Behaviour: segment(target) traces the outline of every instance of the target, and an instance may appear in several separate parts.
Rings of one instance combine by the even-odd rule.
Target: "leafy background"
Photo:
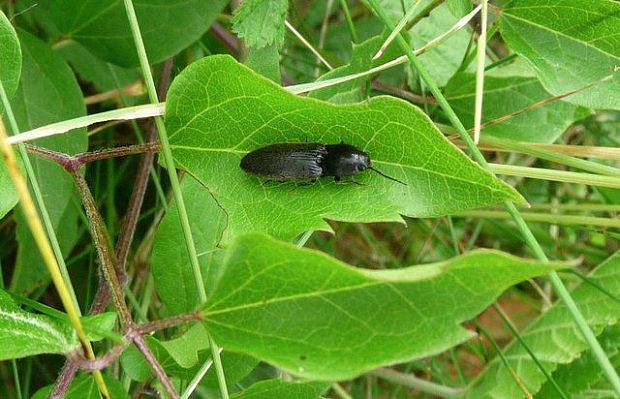
[[[450,120],[416,70],[406,62],[385,70],[380,66],[406,53],[393,42],[380,57],[372,59],[390,32],[365,1],[264,1],[134,0],[148,58],[157,80],[166,76],[166,59],[173,65],[164,118],[193,237],[208,302],[202,304],[172,189],[161,157],[141,176],[138,156],[107,158],[88,164],[82,172],[92,192],[112,245],[120,246],[135,182],[147,176],[148,185],[126,267],[128,278],[124,295],[138,324],[199,311],[202,320],[159,330],[145,340],[176,388],[182,393],[212,356],[210,337],[222,347],[222,368],[232,398],[399,398],[450,397],[493,398],[618,397],[546,276],[557,270],[616,370],[620,367],[618,220],[618,177],[620,26],[620,3],[603,0],[531,0],[491,1],[489,36],[486,50],[482,147],[487,160],[507,174],[498,177],[476,165],[448,125]],[[0,81],[10,101],[11,113],[2,105],[4,123],[12,135],[11,114],[21,132],[56,122],[149,102],[123,1],[27,0],[0,2]],[[29,230],[2,159],[0,169],[0,398],[47,397],[68,353],[79,346]],[[369,171],[354,178],[362,186],[321,179],[313,185],[264,182],[241,171],[237,163],[246,152],[274,142],[338,142],[342,140],[369,151],[376,168],[407,183],[404,187]],[[100,263],[88,227],[94,218],[84,210],[73,179],[60,165],[31,153],[29,158],[83,314],[87,314],[99,283]],[[466,128],[473,129],[476,92],[476,43],[480,19],[475,19],[418,57]],[[451,28],[476,5],[467,0],[377,1],[395,24],[409,8],[417,7],[402,35],[415,50]],[[150,122],[134,121],[81,128],[28,143],[68,155],[141,143],[152,128]],[[112,397],[121,399],[164,389],[139,349],[130,345],[102,372]],[[103,357],[124,331],[111,304],[106,313],[82,319],[97,354]],[[527,221],[551,262],[535,261],[518,228],[499,207],[506,200],[515,201]],[[91,373],[80,372],[67,389],[67,398],[98,398],[98,388]],[[194,397],[222,398],[214,365],[198,385]],[[604,178],[604,186],[568,183],[564,171],[601,173],[585,183]],[[316,90],[319,85],[379,67],[379,71]],[[544,177],[519,174],[516,167],[535,167]],[[314,54],[286,24],[285,20],[315,48]],[[517,329],[497,315],[502,310]]]

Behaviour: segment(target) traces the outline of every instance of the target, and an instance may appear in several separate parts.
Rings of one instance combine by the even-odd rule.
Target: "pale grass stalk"
[[[318,60],[322,63],[330,70],[334,69],[329,63],[301,34],[285,19],[285,25],[303,44],[316,56]]]
[[[481,25],[481,32],[478,40],[477,53],[476,87],[474,118],[474,143],[477,145],[480,139],[481,124],[482,118],[482,112],[484,89],[484,75],[486,54],[487,26],[487,19],[488,13],[487,0],[482,0]]]

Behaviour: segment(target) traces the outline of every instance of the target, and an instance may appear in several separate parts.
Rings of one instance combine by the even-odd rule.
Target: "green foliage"
[[[520,200],[520,196],[511,188],[476,165],[444,138],[422,111],[402,101],[388,97],[373,97],[368,103],[337,106],[293,95],[237,63],[231,57],[213,56],[194,63],[178,76],[170,89],[166,110],[166,122],[176,163],[206,186],[228,215],[228,225],[224,235],[224,242],[247,231],[265,231],[279,238],[290,239],[307,230],[331,230],[324,218],[353,222],[401,221],[400,214],[417,217],[435,216],[500,202],[505,199]],[[328,143],[347,142],[368,151],[376,168],[409,184],[404,186],[369,171],[356,179],[365,185],[340,184],[324,179],[311,186],[298,187],[294,184],[268,184],[244,173],[239,166],[240,158],[249,151],[276,142],[302,142],[307,141]]]
[[[21,51],[16,33],[13,27],[5,15],[0,10],[0,71],[3,71],[0,75],[0,80],[9,99],[18,87],[21,70]]]
[[[545,106],[526,112],[495,125],[484,128],[483,134],[521,141],[553,143],[574,121],[584,118],[589,112],[584,108],[562,101],[558,101]],[[520,111],[540,101],[548,99],[551,95],[546,91],[535,77],[519,76],[487,76],[485,78],[484,93],[483,124],[512,113]],[[446,97],[466,128],[474,128],[474,110],[476,78],[474,74],[458,74],[452,78],[446,88]]]
[[[274,44],[279,48],[284,41],[285,27],[285,20],[288,7],[288,0],[273,0],[269,1],[257,0],[245,0],[236,11],[233,21],[234,25],[233,30],[239,37],[244,39],[246,46],[258,48]]]
[[[231,396],[235,399],[270,399],[274,398],[283,399],[319,399],[329,384],[321,382],[287,382],[277,379],[258,382],[247,388],[241,393]]]
[[[319,252],[298,248],[261,235],[249,235],[241,238],[230,248],[218,282],[204,309],[204,324],[217,341],[229,350],[243,352],[267,361],[296,375],[317,379],[331,380],[346,379],[376,367],[436,354],[470,338],[472,334],[458,325],[474,316],[487,306],[506,288],[520,281],[566,266],[558,263],[548,265],[516,258],[497,252],[474,253],[445,262],[394,270],[372,271],[352,268]]]
[[[18,31],[23,52],[22,78],[17,92],[11,102],[19,128],[23,131],[51,123],[86,115],[86,110],[82,98],[81,91],[74,76],[63,59],[39,39],[23,31]],[[73,180],[60,166],[50,161],[30,156],[33,168],[44,196],[44,201],[62,250],[66,254],[73,246],[77,238],[78,211],[73,203],[75,190]],[[11,289],[17,292],[29,292],[50,279],[21,211],[16,214],[17,220],[17,238],[20,243],[15,271],[11,283]],[[86,129],[77,129],[72,132],[71,136],[58,136],[36,140],[32,144],[46,148],[71,154],[82,152],[87,149]]]
[[[0,81],[8,97],[11,97],[18,85],[21,71],[21,51],[16,33],[12,26],[4,14],[0,10],[0,72]],[[17,194],[14,188],[3,158],[0,161],[0,218],[4,217],[15,205],[18,201]],[[4,107],[0,103],[0,116]]]
[[[80,375],[71,384],[64,399],[100,399],[101,397],[98,389],[92,375]],[[112,399],[129,399],[129,396],[121,383],[113,378],[104,375],[104,379],[109,390]],[[32,399],[44,399],[48,397],[51,392],[53,387],[51,385],[37,391],[32,397]]]
[[[420,63],[428,69],[438,85],[443,86],[447,83],[450,78],[459,68],[468,46],[471,34],[466,29],[462,29],[436,47],[419,56]],[[428,17],[423,19],[409,32],[411,37],[410,41],[413,48],[416,49],[421,47],[431,40],[449,30],[461,17],[454,15],[450,6],[446,3],[434,9]],[[419,86],[416,82],[415,86]]]
[[[557,303],[520,333],[522,337],[548,371],[552,372],[560,365],[575,362],[588,348],[581,334],[575,325],[569,322],[570,314],[564,303]],[[609,297],[595,287],[585,282],[570,293],[595,333],[601,333],[605,327],[616,324],[620,318],[620,303]],[[497,358],[488,364],[484,372],[470,388],[467,397],[476,398],[518,397],[522,392],[501,360]],[[521,383],[532,393],[537,393],[546,378],[516,340],[503,351],[513,369],[518,370]],[[616,297],[620,297],[620,253],[616,253],[594,270],[588,277],[596,284],[602,287]],[[592,365],[594,374],[591,380],[584,373],[585,380],[581,384],[600,379],[600,367]],[[555,393],[551,387],[546,387],[545,391]]]
[[[59,33],[79,42],[101,59],[124,67],[137,66],[138,60],[134,42],[122,0],[103,2],[99,0],[47,0],[40,5],[48,18],[54,22]],[[223,0],[135,0],[134,3],[138,19],[141,26],[142,35],[150,62],[155,63],[162,61],[174,55],[201,37],[229,1]]]
[[[195,281],[193,276],[188,252],[184,241],[176,203],[173,203],[164,217],[156,233],[154,242],[151,269],[153,274],[155,287],[162,301],[171,314],[178,314],[193,310],[200,304]],[[182,193],[189,214],[189,218],[203,276],[209,292],[214,283],[215,276],[221,263],[222,251],[217,249],[217,245],[221,238],[223,230],[226,224],[226,216],[208,191],[195,180],[188,176],[182,182]]]
[[[620,75],[613,72],[620,62],[620,37],[616,34],[620,23],[620,3],[606,0],[514,0],[503,10],[500,20],[500,28],[504,39],[511,49],[523,56],[531,63],[543,85],[548,91],[555,95],[563,94],[604,78],[613,74],[613,79],[605,83],[601,83],[586,91],[568,97],[566,101],[594,108],[609,108],[620,109],[620,98],[617,94],[620,90]]]
[[[0,290],[0,360],[14,359],[44,353],[56,353],[65,354],[80,346],[68,323],[60,323],[46,316],[24,311],[18,306],[7,292]]]
[[[373,56],[377,53],[387,36],[381,35],[369,39],[360,44],[353,44],[352,56],[349,64],[337,68],[324,74],[317,80],[318,82],[329,79],[351,75],[362,72],[396,58],[400,53],[395,42],[390,45],[379,59],[373,61]],[[369,90],[368,84],[372,77],[367,75],[363,77],[345,82],[338,85],[312,91],[308,96],[337,104],[342,104],[359,102],[367,98]]]

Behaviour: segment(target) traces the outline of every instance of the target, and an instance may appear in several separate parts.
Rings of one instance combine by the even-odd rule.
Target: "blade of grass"
[[[484,78],[486,54],[485,53],[487,38],[487,24],[488,4],[488,0],[483,0],[482,3],[481,22],[480,35],[478,39],[477,54],[476,87],[476,91],[474,115],[474,142],[478,145],[480,138],[482,115],[483,96],[477,93],[484,93]]]
[[[578,159],[578,158],[547,150],[543,148],[535,146],[525,142],[519,142],[507,139],[502,139],[489,136],[483,138],[481,142],[492,146],[496,146],[513,150],[553,162],[587,171],[593,173],[603,175],[620,177],[620,169],[610,166],[586,160]]]
[[[554,213],[543,213],[521,212],[521,215],[526,221],[565,225],[594,226],[620,228],[620,219],[614,218],[609,218],[574,215],[565,215]],[[511,215],[507,212],[503,211],[483,210],[470,210],[472,211],[460,212],[453,216],[468,217],[479,219],[510,219]]]
[[[190,258],[194,277],[199,297],[201,303],[205,303],[207,298],[196,250],[183,197],[172,154],[165,126],[161,117],[156,116],[155,121],[157,126],[163,158],[167,169],[178,210],[183,232]],[[159,104],[158,97],[150,67],[132,0],[124,0],[125,7],[138,55],[149,98],[152,104]],[[209,342],[216,369],[220,391],[223,399],[228,399],[229,395],[221,362],[219,349],[211,337],[209,335]]]
[[[496,174],[512,176],[517,176],[538,179],[596,186],[614,188],[620,188],[620,178],[617,176],[607,176],[595,174],[540,168],[490,163],[487,169]]]
[[[558,295],[565,303],[578,327],[592,351],[596,359],[616,393],[620,395],[620,378],[586,321],[573,299],[556,272],[553,272],[548,276]],[[412,64],[426,83],[450,121],[457,130],[461,138],[468,146],[475,160],[483,167],[488,169],[488,164],[459,119],[445,98],[434,80],[416,57],[407,43],[402,36],[398,36],[398,42]],[[548,259],[544,251],[525,222],[512,201],[506,201],[505,205],[518,227],[525,241],[530,247],[538,259],[547,262]],[[372,9],[389,29],[395,28],[376,0],[365,0],[370,4]],[[475,93],[481,96],[482,93]]]
[[[80,319],[80,310],[74,294],[66,282],[40,218],[26,182],[19,167],[15,153],[8,141],[8,136],[2,118],[0,118],[0,150],[4,156],[7,168],[20,199],[20,203],[30,230],[37,245],[64,307],[69,317],[72,326],[76,333],[84,351],[84,355],[90,360],[94,360],[95,356],[92,346],[86,335]],[[5,111],[16,131],[17,127],[2,82],[0,82],[0,95]],[[107,387],[100,371],[95,371],[93,375],[101,395],[105,398],[110,397]],[[34,190],[40,191],[31,167],[29,175]],[[26,156],[23,160],[25,167],[28,163],[25,149],[21,146]],[[41,203],[42,210],[45,204]]]
[[[72,119],[48,125],[9,137],[8,144],[14,144],[45,137],[65,133],[71,130],[88,126],[97,123],[115,120],[131,120],[163,115],[165,106],[164,102],[155,104],[142,105],[114,110]]]
[[[347,0],[339,0],[342,9],[344,14],[346,23],[347,23],[347,27],[351,36],[353,43],[358,43],[359,41],[355,27],[351,17],[350,11],[347,2]]]

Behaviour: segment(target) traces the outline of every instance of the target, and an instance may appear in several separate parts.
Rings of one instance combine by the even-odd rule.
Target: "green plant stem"
[[[491,344],[504,365],[510,373],[518,387],[519,387],[527,398],[532,398],[531,394],[523,384],[520,379],[516,372],[510,365],[510,364],[497,343],[489,333],[474,319],[473,322],[476,327],[488,340]],[[483,341],[480,339],[481,346]]]
[[[582,225],[620,228],[620,220],[615,218],[609,218],[595,217],[576,215],[567,215],[548,213],[542,213],[522,212],[521,215],[524,220],[535,222],[542,222],[563,225]],[[507,212],[503,211],[483,210],[472,210],[470,211],[460,212],[453,216],[461,216],[470,217],[478,219],[510,219],[511,215]]]
[[[345,399],[353,399],[340,384],[336,383],[333,383],[331,387],[332,389],[340,398]]]
[[[616,393],[620,395],[620,378],[605,353],[570,294],[555,271],[549,274],[550,280],[558,295],[565,303],[577,325],[591,349],[603,371],[613,386]],[[484,168],[488,170],[488,164],[439,88],[432,77],[419,61],[403,37],[399,35],[397,40],[410,61],[427,85],[452,124],[457,130],[461,139],[466,143],[474,159]],[[525,241],[540,260],[548,262],[547,256],[513,203],[507,200],[505,205],[518,227]],[[394,25],[383,11],[376,0],[366,0],[389,29],[394,29]]]
[[[402,385],[419,390],[434,396],[438,396],[444,398],[458,398],[463,397],[464,391],[461,389],[457,389],[441,385],[416,377],[412,374],[406,374],[387,368],[382,368],[371,371],[370,374],[394,383]]]
[[[581,184],[595,186],[614,188],[620,188],[620,176],[604,176],[596,174],[592,174],[541,168],[537,168],[514,165],[495,164],[488,164],[487,169],[496,174],[512,176],[517,176],[552,181]]]
[[[194,277],[200,301],[203,305],[207,301],[207,296],[190,225],[176,170],[167,132],[162,118],[158,116],[154,118],[157,126],[164,162],[166,166],[177,206],[184,236],[192,267]],[[159,101],[149,63],[132,0],[124,0],[125,7],[138,55],[149,98],[152,104],[158,104]],[[209,335],[210,346],[216,369],[221,396],[225,399],[229,397],[219,353],[219,348]]]
[[[343,13],[344,14],[348,29],[352,39],[353,43],[358,43],[359,41],[357,34],[351,15],[347,2],[347,0],[339,0]]]

